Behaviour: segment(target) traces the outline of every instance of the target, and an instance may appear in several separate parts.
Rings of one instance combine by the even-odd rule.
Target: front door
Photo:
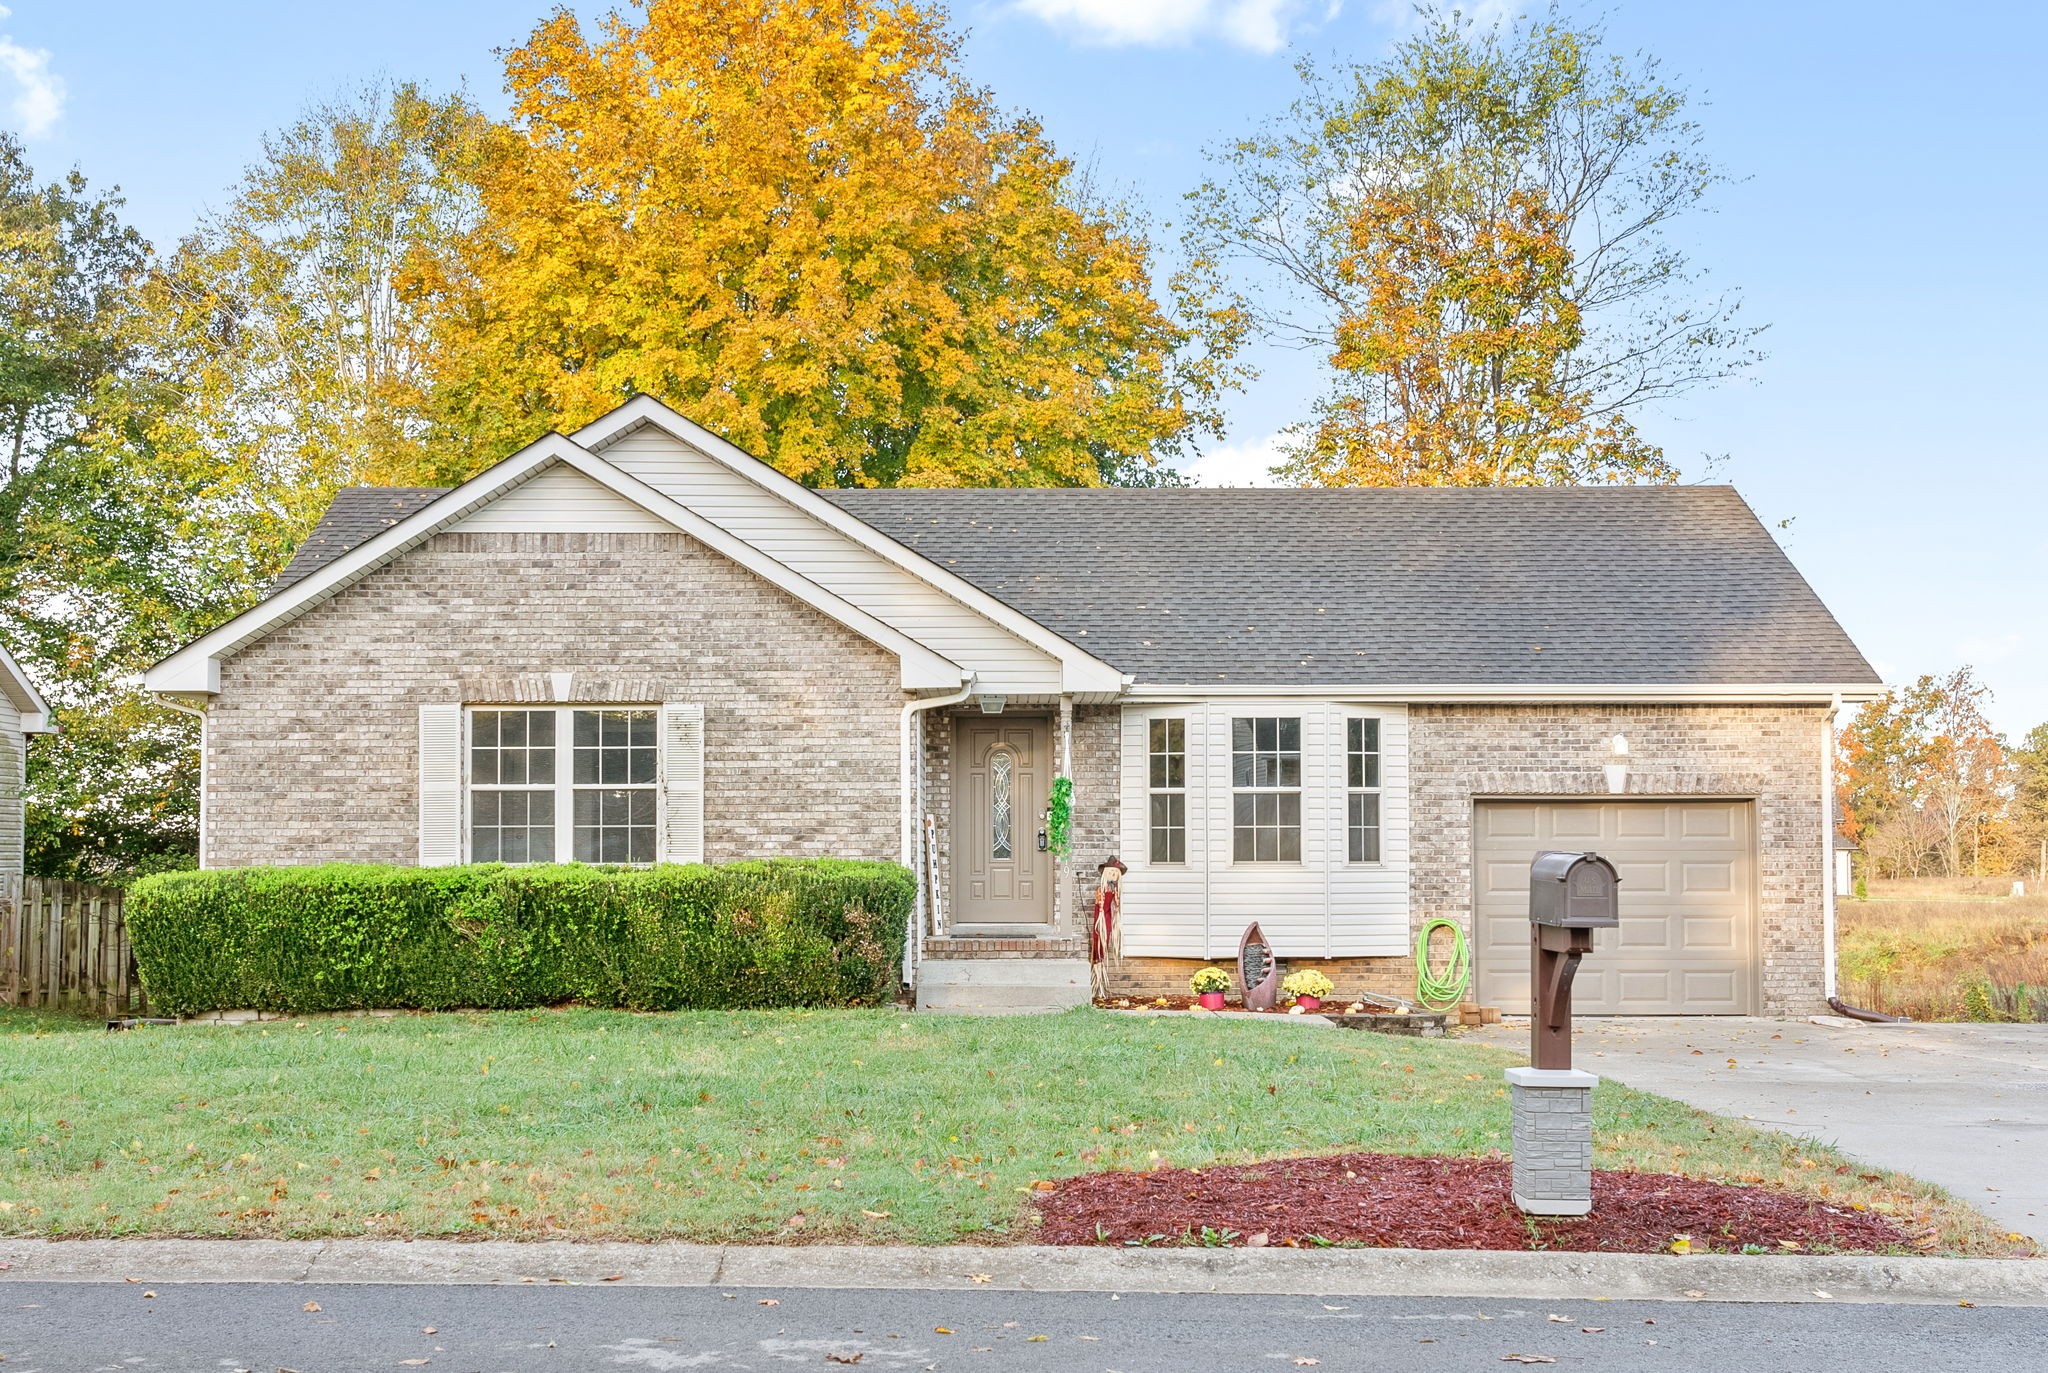
[[[1010,717],[963,717],[956,726],[953,853],[957,893],[955,925],[963,934],[984,927],[1050,926],[1052,911],[1052,869],[1050,855],[1039,848],[1038,837],[1051,783],[1051,730],[1048,720]]]

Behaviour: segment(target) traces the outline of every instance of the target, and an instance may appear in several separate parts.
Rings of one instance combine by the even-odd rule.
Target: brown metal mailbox
[[[1595,853],[1545,851],[1537,854],[1530,867],[1530,919],[1534,924],[1570,929],[1618,928],[1618,874],[1612,863]]]

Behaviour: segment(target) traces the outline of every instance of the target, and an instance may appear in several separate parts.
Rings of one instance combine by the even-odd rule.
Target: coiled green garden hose
[[[1418,999],[1431,1011],[1447,1011],[1462,1000],[1469,981],[1470,971],[1469,949],[1463,930],[1452,921],[1436,918],[1425,922],[1418,936],[1415,955]],[[1440,974],[1432,970],[1429,956],[1432,936],[1439,929],[1449,930],[1452,936],[1449,960]]]

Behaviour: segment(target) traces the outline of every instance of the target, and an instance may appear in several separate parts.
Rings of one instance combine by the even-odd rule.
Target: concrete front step
[[[932,958],[918,969],[916,1006],[921,1010],[994,1013],[1051,1012],[1088,1004],[1091,998],[1090,966],[1086,958],[999,957],[987,958]]]

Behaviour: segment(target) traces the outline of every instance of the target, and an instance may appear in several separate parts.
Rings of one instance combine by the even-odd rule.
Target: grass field
[[[1869,901],[1843,900],[1838,905],[1840,975],[1844,998],[1854,1004],[1924,1020],[2048,1021],[2048,894],[2010,898],[2011,879],[1928,879],[1872,883]]]
[[[1026,1240],[1033,1182],[1083,1170],[1184,1165],[1352,1149],[1481,1156],[1509,1142],[1502,1052],[1481,1047],[1186,1015],[1155,1018],[1083,1010],[1048,1018],[969,1018],[861,1011],[661,1015],[575,1010],[280,1021],[266,1026],[146,1028],[120,1034],[51,1016],[0,1012],[0,1233],[74,1235],[657,1237],[764,1242]],[[1865,1172],[1825,1150],[1605,1082],[1595,1098],[1599,1165],[1769,1183],[1889,1212],[1944,1250],[2003,1253],[2009,1246],[1987,1221],[1909,1178]]]

